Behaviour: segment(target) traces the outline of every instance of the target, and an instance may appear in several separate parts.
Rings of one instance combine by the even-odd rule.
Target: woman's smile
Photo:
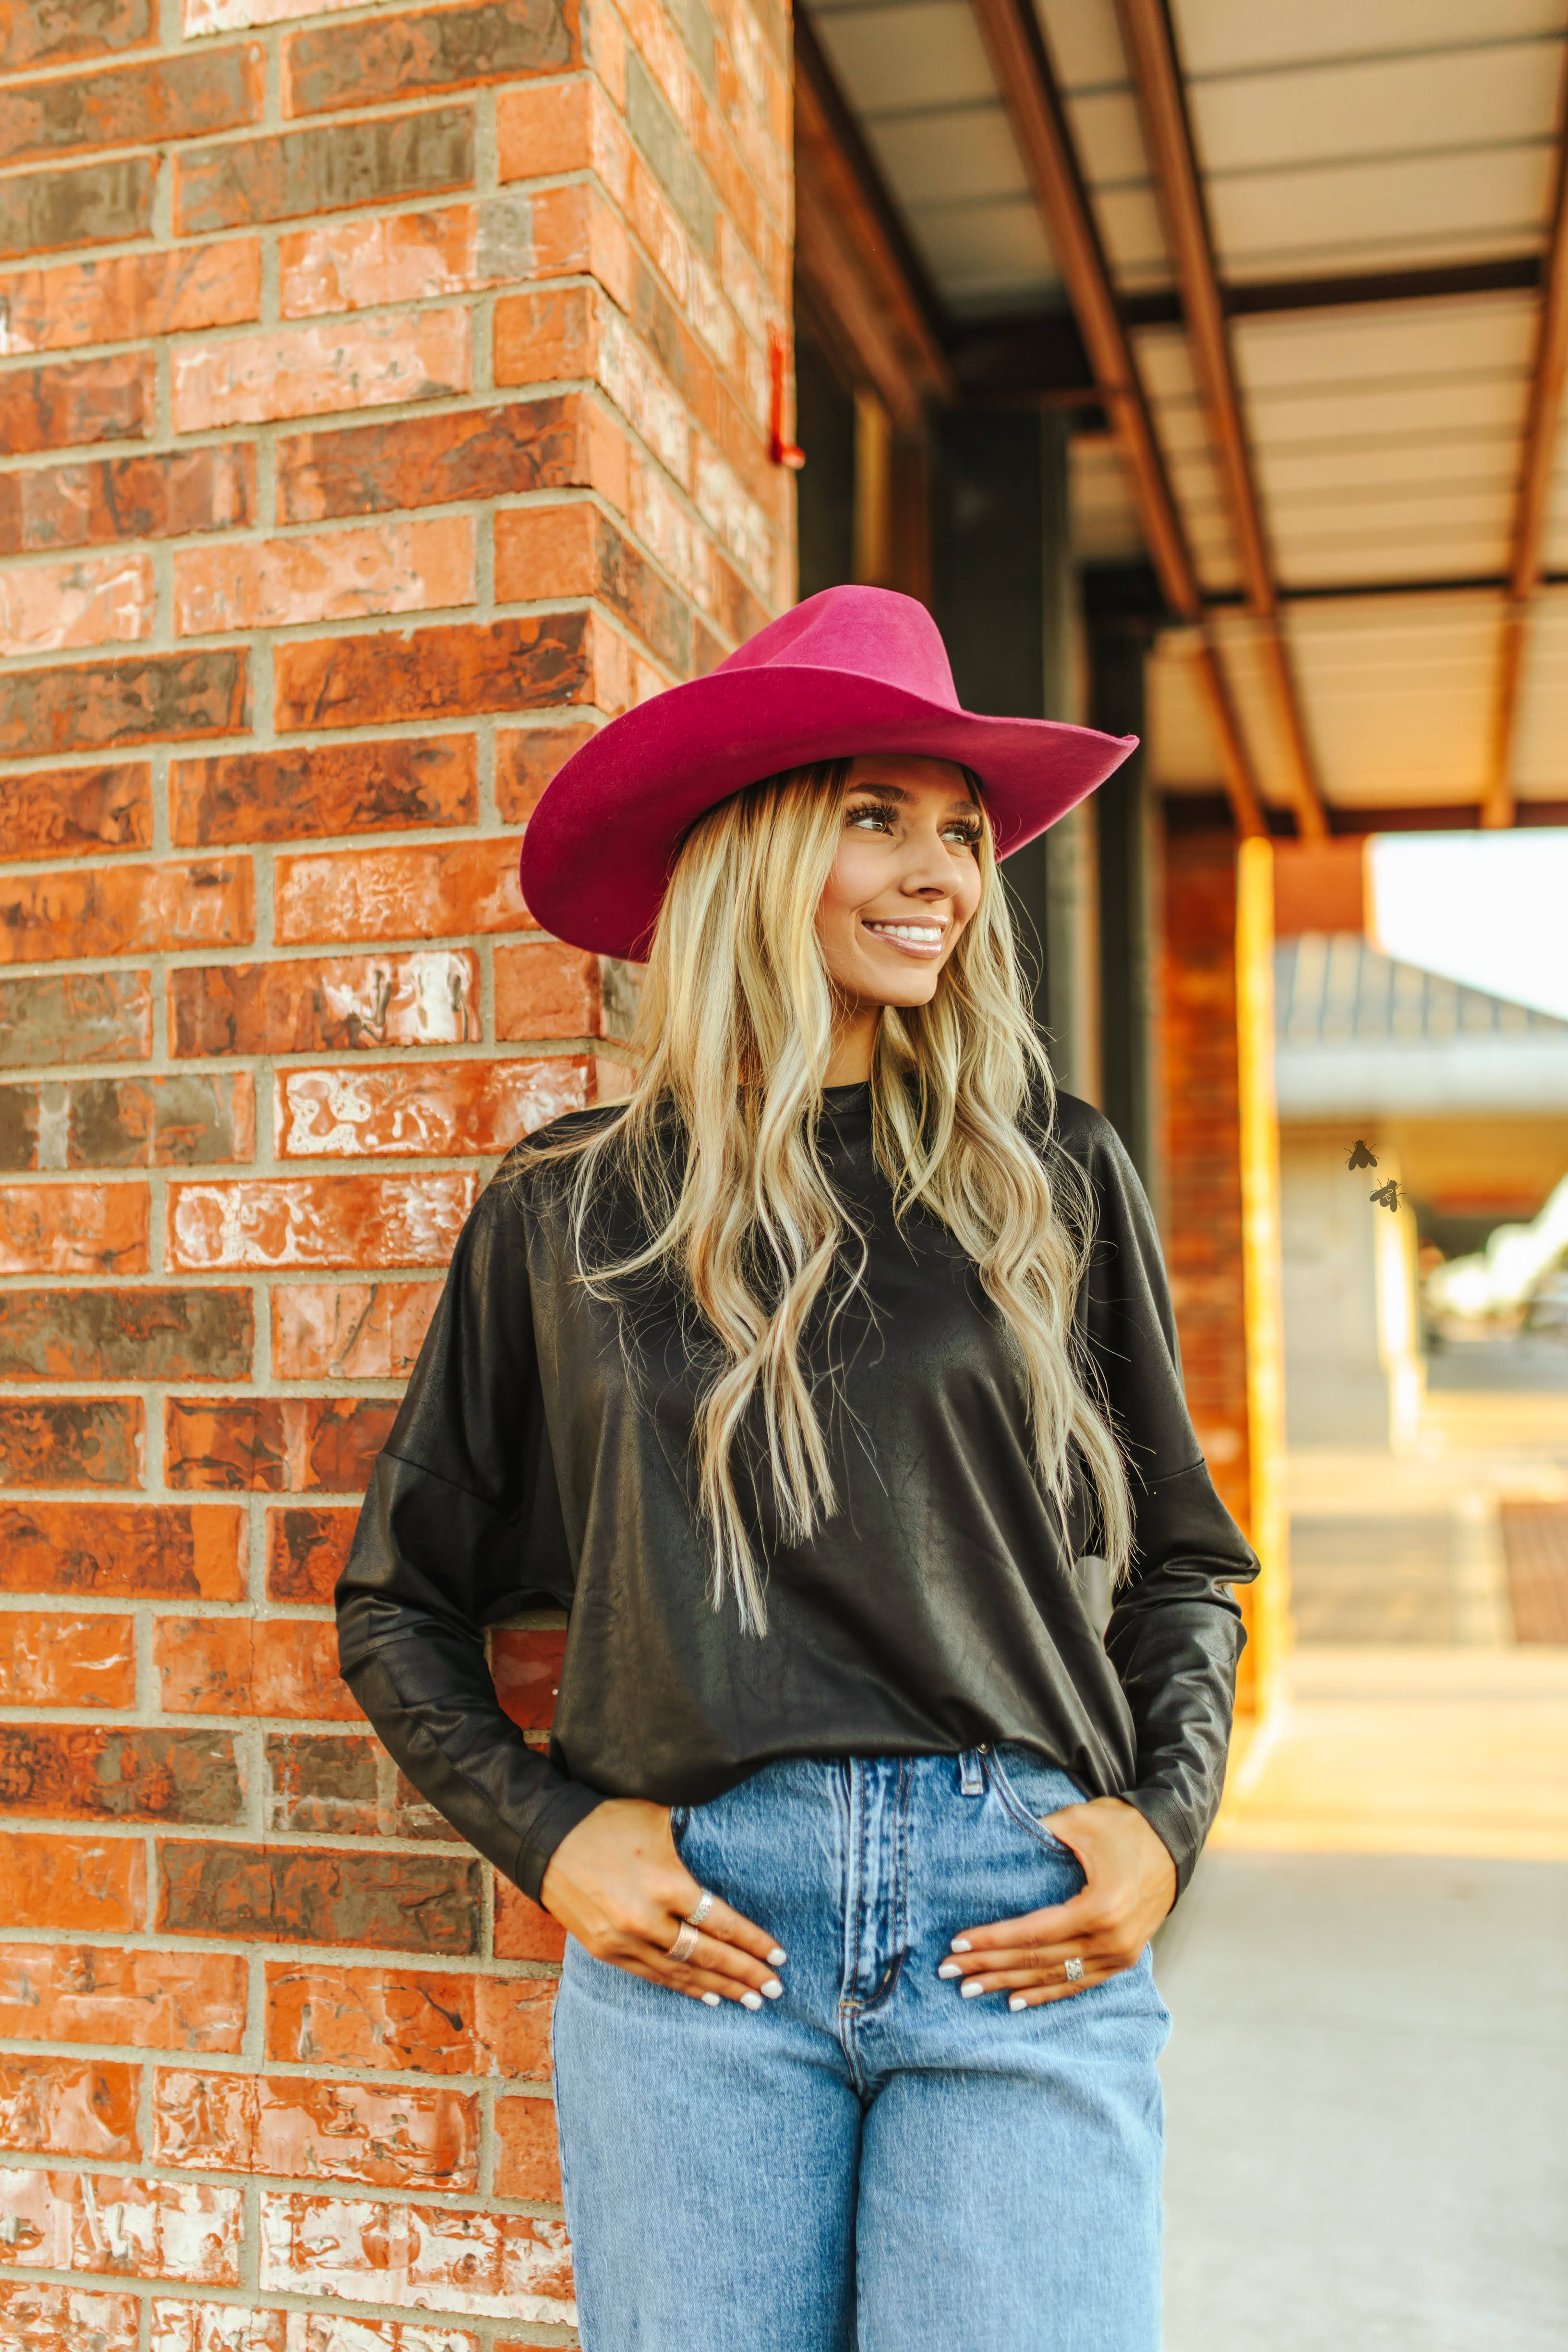
[[[862,927],[879,940],[883,941],[897,952],[922,960],[932,960],[941,956],[948,925],[946,919],[881,919],[862,917]]]

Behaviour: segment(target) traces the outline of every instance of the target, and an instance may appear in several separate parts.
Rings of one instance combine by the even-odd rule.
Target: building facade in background
[[[793,596],[793,485],[770,455],[769,344],[790,317],[789,26],[774,0],[483,0],[431,9],[306,7],[292,0],[109,0],[90,8],[40,1],[1,16],[0,738],[5,974],[0,977],[0,2337],[37,2352],[451,2352],[574,2340],[548,2085],[554,1924],[491,1874],[399,1780],[337,1679],[329,1597],[365,1486],[466,1209],[516,1134],[595,1093],[627,1006],[623,975],[539,935],[517,892],[517,831],[548,776],[598,720],[711,665]],[[559,1633],[502,1636],[497,1668],[516,1713],[544,1737]]]

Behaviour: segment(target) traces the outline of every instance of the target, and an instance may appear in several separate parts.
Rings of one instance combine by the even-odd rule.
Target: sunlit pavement
[[[1413,1462],[1367,1455],[1292,1468],[1297,1508],[1344,1522],[1343,1591],[1312,1570],[1322,1631],[1366,1608],[1365,1580],[1405,1549],[1395,1640],[1303,1644],[1293,1662],[1291,1696],[1251,1748],[1239,1742],[1219,1822],[1192,1887],[1156,1946],[1157,1976],[1176,2021],[1164,2069],[1168,2104],[1166,2352],[1561,2352],[1568,2340],[1568,1647],[1512,1643],[1493,1529],[1497,1497],[1568,1496],[1568,1430],[1560,1399],[1538,1429],[1469,1413]],[[1416,1521],[1441,1529],[1449,1517],[1451,1542],[1412,1539]],[[1446,1638],[1420,1632],[1446,1609]]]

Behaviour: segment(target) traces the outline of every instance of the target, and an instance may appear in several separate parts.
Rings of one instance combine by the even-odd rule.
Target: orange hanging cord
[[[769,412],[769,453],[772,463],[798,471],[806,462],[805,452],[795,443],[785,438],[784,426],[786,383],[789,360],[789,342],[782,330],[776,325],[769,328],[768,347],[770,394]]]

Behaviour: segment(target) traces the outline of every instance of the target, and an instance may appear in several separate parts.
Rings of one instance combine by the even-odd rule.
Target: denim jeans
[[[1157,2352],[1163,2114],[1155,2062],[1170,2029],[1146,1948],[1134,1969],[1060,2001],[1012,2013],[1002,1992],[966,2000],[936,1972],[955,1933],[1065,1899],[1083,1884],[1080,1864],[1038,1820],[1082,1793],[1030,1748],[1009,1744],[960,1755],[792,1760],[772,1763],[714,1801],[673,1811],[677,1848],[695,1876],[776,1937],[787,1952],[783,1997],[753,2012],[727,2000],[715,2009],[601,1963],[570,1937],[553,2031],[564,2193],[585,2352]]]

